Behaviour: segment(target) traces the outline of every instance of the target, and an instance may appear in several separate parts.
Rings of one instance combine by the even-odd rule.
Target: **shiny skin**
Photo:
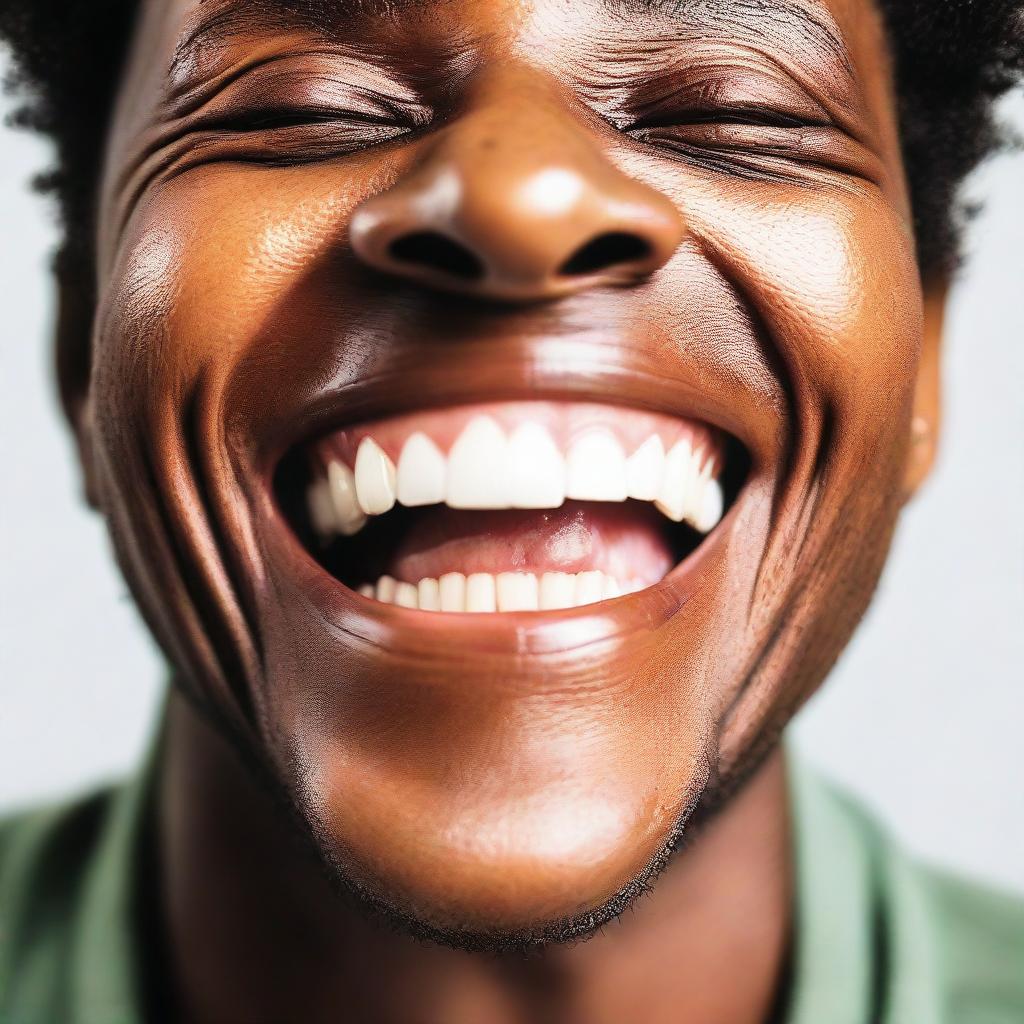
[[[182,43],[215,4],[148,0],[137,34],[107,152],[97,239],[99,296],[87,375],[65,353],[65,381],[92,497],[107,517],[122,570],[188,697],[171,722],[201,715],[244,756],[247,770],[189,782],[200,809],[176,807],[182,863],[211,865],[245,818],[275,819],[246,788],[279,788],[335,878],[422,933],[458,944],[515,943],[586,934],[641,892],[694,823],[738,815],[744,794],[757,791],[782,815],[776,746],[783,727],[825,676],[870,601],[901,505],[926,471],[935,431],[941,286],[925,295],[917,272],[885,43],[877,13],[863,0],[784,4],[744,25],[701,3],[655,9],[589,0],[435,0],[384,18],[366,6],[337,25],[264,24],[240,15],[225,39]],[[725,521],[694,557],[651,590],[593,608],[531,616],[433,617],[359,601],[311,560],[283,519],[271,487],[276,466],[298,443],[348,422],[431,405],[530,396],[624,403],[706,420],[739,440],[749,457],[748,477]],[[487,271],[472,280],[432,263],[396,261],[390,242],[426,230],[458,241]],[[640,241],[630,255],[574,277],[560,271],[582,244],[611,231]],[[196,919],[172,869],[168,915],[178,940]],[[217,744],[198,721],[170,728],[171,750]],[[832,50],[793,20],[805,7],[843,46]],[[569,198],[552,206],[531,184],[554,171]],[[207,799],[226,810],[196,836]],[[779,966],[784,902],[767,976]]]

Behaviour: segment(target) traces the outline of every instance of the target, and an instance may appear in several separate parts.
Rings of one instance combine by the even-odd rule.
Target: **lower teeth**
[[[540,574],[516,572],[463,574],[454,572],[443,575],[440,579],[424,578],[417,584],[398,581],[387,575],[381,576],[376,583],[359,586],[360,595],[382,602],[425,611],[456,612],[503,612],[553,610],[577,607],[615,598],[644,588],[646,584],[638,579],[621,582],[597,569],[576,574],[553,572]]]

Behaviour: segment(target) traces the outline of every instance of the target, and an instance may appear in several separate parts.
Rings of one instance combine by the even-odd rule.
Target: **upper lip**
[[[466,352],[452,353],[451,358],[413,367],[399,362],[380,373],[339,384],[331,381],[308,397],[308,401],[278,430],[269,430],[256,456],[260,474],[268,484],[278,463],[287,452],[320,436],[360,423],[418,410],[494,401],[588,401],[646,409],[708,424],[739,441],[757,463],[769,458],[775,431],[763,421],[756,422],[716,394],[700,390],[695,381],[607,358],[607,351],[621,352],[619,346],[589,339],[580,343],[591,357],[572,361],[571,366],[557,355],[561,340],[540,343],[541,358],[495,353],[473,367],[467,365]]]
[[[598,289],[551,303],[512,307],[444,296],[359,271],[358,264],[331,266],[332,281],[351,272],[352,277],[326,294],[318,277],[267,317],[233,374],[239,388],[225,400],[238,411],[253,409],[252,381],[263,385],[259,417],[244,416],[239,422],[248,436],[239,439],[251,466],[268,482],[281,458],[296,445],[345,427],[423,408],[508,400],[580,400],[639,408],[704,422],[741,442],[755,467],[778,464],[781,445],[787,443],[785,415],[786,391],[765,351],[772,347],[751,318],[737,317],[716,292],[708,306],[685,294],[670,317],[665,311],[666,296],[655,286],[633,289]]]

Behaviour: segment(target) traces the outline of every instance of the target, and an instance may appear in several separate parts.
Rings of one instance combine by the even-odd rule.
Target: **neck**
[[[262,791],[226,744],[176,695],[171,702],[160,796],[158,838],[170,981],[184,1022],[337,1021],[340,1007],[352,1022],[512,1022],[527,1019],[559,1024],[584,1020],[592,1024],[630,1020],[763,1024],[770,1018],[785,963],[790,908],[789,834],[783,757],[779,751],[670,866],[635,910],[588,942],[527,958],[476,956],[419,943],[364,917],[335,895],[276,803]]]

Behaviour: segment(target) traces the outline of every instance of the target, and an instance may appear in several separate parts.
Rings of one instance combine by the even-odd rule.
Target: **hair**
[[[895,72],[903,157],[911,195],[920,270],[924,281],[949,279],[959,265],[964,226],[971,212],[961,198],[961,186],[970,172],[1009,141],[996,116],[996,101],[1024,78],[1024,0],[877,0],[887,25]],[[76,282],[79,290],[91,288],[96,196],[103,144],[140,0],[0,0],[0,37],[12,50],[14,69],[7,84],[25,98],[12,121],[52,138],[56,149],[56,165],[37,180],[37,188],[56,197],[64,239],[56,258],[59,277]]]

